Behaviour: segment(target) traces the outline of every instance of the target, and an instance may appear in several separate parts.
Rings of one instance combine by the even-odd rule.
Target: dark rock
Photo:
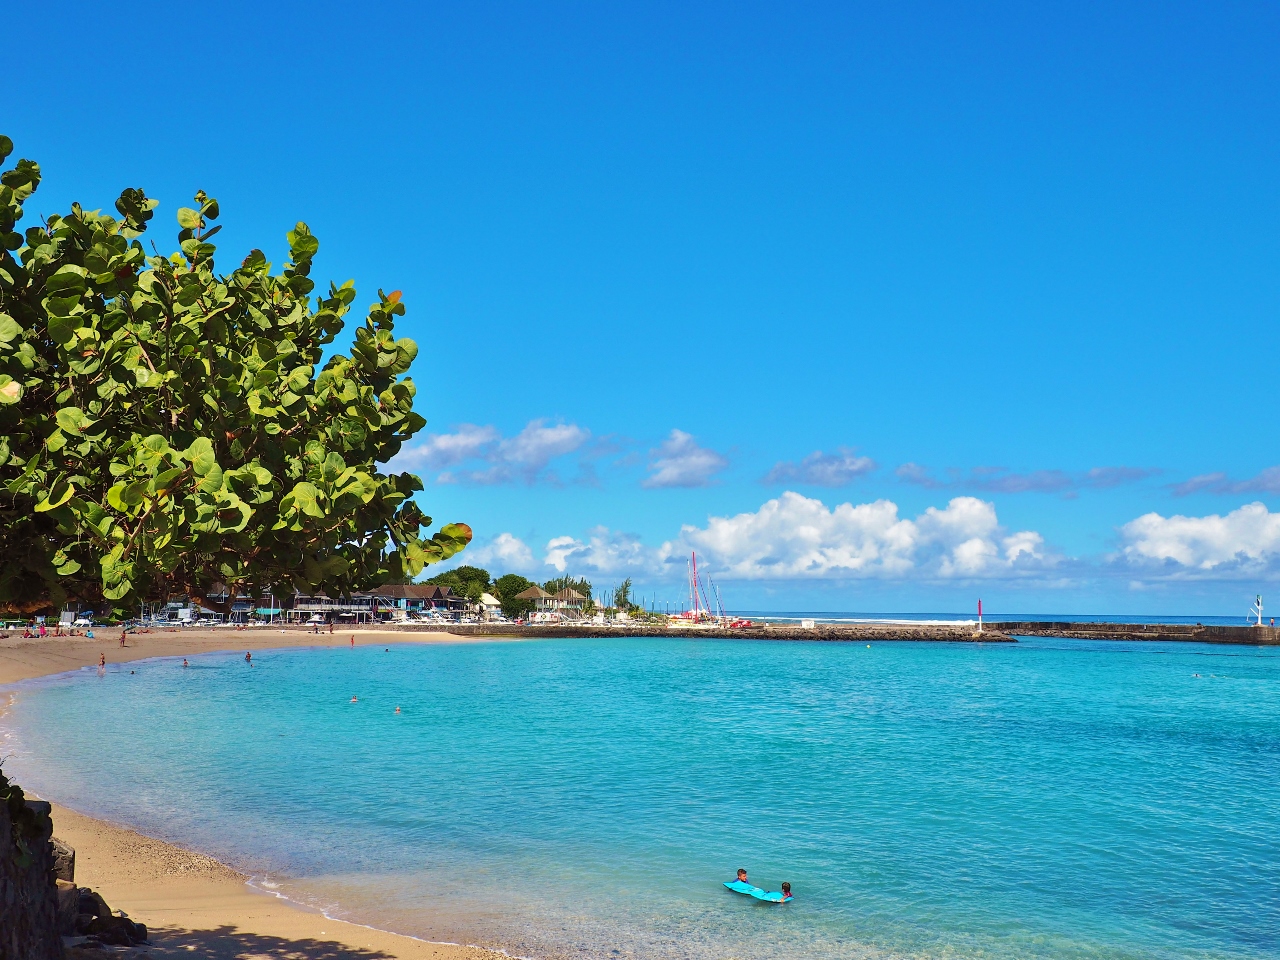
[[[0,788],[7,801],[0,804],[0,957],[27,960],[63,960],[63,945],[59,930],[59,893],[55,881],[52,835],[51,806],[46,802],[26,798],[20,788],[0,773]]]
[[[86,913],[93,917],[108,917],[112,914],[105,901],[100,895],[88,888],[79,888],[78,907],[78,913]]]
[[[107,916],[94,918],[89,927],[89,934],[102,943],[117,946],[129,946],[133,945],[132,924],[127,918]]]
[[[60,879],[56,881],[58,896],[58,928],[61,935],[75,935],[79,910],[78,906],[79,900],[78,891],[74,884]]]
[[[75,851],[71,846],[55,837],[51,841],[53,849],[54,870],[56,879],[74,883]]]
[[[84,935],[88,933],[90,925],[95,918],[92,914],[82,912],[77,915],[74,926],[75,933],[79,935]]]
[[[132,935],[134,942],[138,944],[146,943],[150,940],[146,925],[140,922],[132,922]]]

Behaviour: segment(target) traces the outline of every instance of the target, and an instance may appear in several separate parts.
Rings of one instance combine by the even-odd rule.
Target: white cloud
[[[395,457],[395,466],[401,469],[439,469],[461,463],[470,458],[483,457],[496,441],[500,440],[500,433],[495,427],[464,424],[457,426],[455,433],[429,435],[423,439],[413,442]]]
[[[1153,511],[1121,526],[1122,556],[1129,564],[1151,568],[1178,579],[1211,578],[1264,574],[1275,568],[1280,560],[1280,513],[1272,513],[1259,501],[1241,507],[1223,516],[1217,514],[1200,517],[1176,515],[1167,518]]]
[[[716,451],[698,446],[693,436],[678,429],[674,429],[660,448],[651,451],[651,474],[641,484],[647,488],[682,487],[697,487],[710,485],[715,474],[728,467],[728,460]]]
[[[478,547],[469,547],[462,556],[464,562],[480,566],[492,565],[503,572],[532,570],[537,564],[530,548],[521,540],[510,533],[504,531],[492,540]]]
[[[857,456],[853,450],[846,448],[839,448],[836,453],[831,454],[815,451],[797,464],[792,462],[778,462],[761,481],[767,484],[779,484],[796,482],[831,487],[845,486],[861,476],[875,470],[877,465],[870,457]]]
[[[945,509],[930,508],[914,520],[899,518],[897,505],[887,500],[861,504],[843,503],[829,509],[823,502],[790,491],[762,505],[759,510],[730,517],[711,517],[706,527],[684,526],[679,537],[660,548],[659,559],[674,563],[696,549],[721,578],[732,579],[880,578],[963,579],[1022,577],[1044,572],[1059,559],[1047,553],[1042,536],[1030,530],[1005,535],[992,504],[970,497],[955,497]]]
[[[467,469],[443,470],[436,478],[437,483],[459,483],[471,485],[494,485],[522,480],[531,483],[541,478],[553,478],[546,470],[551,461],[581,448],[591,436],[590,431],[574,424],[549,424],[544,418],[529,422],[519,434],[504,439],[496,427],[462,424],[452,433],[429,435],[408,445],[393,459],[392,469],[423,470],[441,470],[470,462],[475,465]]]
[[[1060,493],[1072,498],[1079,489],[1110,489],[1125,484],[1138,482],[1161,473],[1157,469],[1122,466],[1096,467],[1082,473],[1073,474],[1059,469],[1043,469],[1023,473],[1013,472],[1002,466],[981,466],[970,469],[967,473],[954,468],[947,470],[945,479],[936,478],[926,467],[910,462],[898,467],[895,473],[900,480],[930,489],[961,489],[991,493]]]
[[[1263,493],[1280,493],[1280,466],[1272,466],[1261,471],[1251,479],[1237,481],[1231,480],[1225,472],[1217,472],[1194,477],[1184,482],[1174,485],[1172,489],[1175,496],[1185,496],[1204,491],[1217,494]]]
[[[498,448],[498,454],[504,462],[520,466],[526,470],[539,471],[553,459],[576,450],[584,444],[590,436],[589,431],[574,424],[561,424],[547,425],[546,420],[533,420],[515,437],[502,441]]]
[[[588,539],[583,541],[571,536],[556,537],[548,542],[544,563],[562,573],[568,572],[575,575],[628,572],[641,572],[654,569],[655,554],[633,535],[612,531],[605,527],[597,527],[588,532]]]

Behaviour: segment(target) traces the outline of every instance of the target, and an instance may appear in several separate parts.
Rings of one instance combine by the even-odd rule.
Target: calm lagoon
[[[280,892],[341,917],[427,938],[496,945],[530,957],[1278,958],[1280,946],[1280,649],[1040,640],[1008,645],[577,639],[512,643],[305,649],[232,655],[149,661],[22,684],[4,723],[6,770],[41,795],[217,856]],[[740,865],[768,890],[790,880],[798,900],[782,907],[761,905],[720,887]]]

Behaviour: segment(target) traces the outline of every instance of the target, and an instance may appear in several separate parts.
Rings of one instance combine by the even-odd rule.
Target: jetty
[[[480,637],[563,638],[594,637],[658,637],[834,641],[1014,642],[1014,637],[987,627],[981,633],[972,624],[815,624],[812,628],[792,624],[756,623],[751,626],[731,627],[708,624],[656,624],[638,621],[612,624],[539,623],[533,624],[496,623],[446,623],[430,626],[430,630],[463,636]],[[390,630],[422,630],[420,626],[389,626]]]
[[[996,621],[986,624],[989,628],[1013,635],[1083,639],[1099,639],[1133,641],[1172,641],[1248,645],[1280,645],[1280,628],[1255,625],[1230,626],[1193,624],[1144,624],[1097,622]]]
[[[728,627],[711,624],[657,624],[638,621],[626,623],[595,624],[587,623],[443,623],[430,625],[429,630],[471,637],[566,638],[593,637],[660,637],[789,640],[849,642],[894,641],[990,643],[1015,643],[1017,636],[1128,641],[1172,641],[1261,646],[1280,645],[1280,629],[1267,626],[1219,626],[1195,624],[1138,624],[1056,621],[987,621],[980,633],[973,623],[880,623],[834,624],[816,623],[811,627],[794,624],[758,623],[741,627]],[[420,624],[387,624],[381,628],[409,632],[423,630]]]

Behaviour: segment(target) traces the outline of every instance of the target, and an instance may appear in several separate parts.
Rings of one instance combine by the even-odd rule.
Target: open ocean
[[[1033,639],[1015,644],[851,643],[661,639],[572,640],[313,649],[226,655],[147,661],[20,684],[3,725],[5,770],[40,795],[212,854],[256,877],[259,884],[344,918],[427,938],[495,945],[526,957],[760,958],[1199,958],[1280,958],[1280,648]],[[784,906],[764,905],[721,888],[739,866],[767,890],[789,879],[798,899]]]

